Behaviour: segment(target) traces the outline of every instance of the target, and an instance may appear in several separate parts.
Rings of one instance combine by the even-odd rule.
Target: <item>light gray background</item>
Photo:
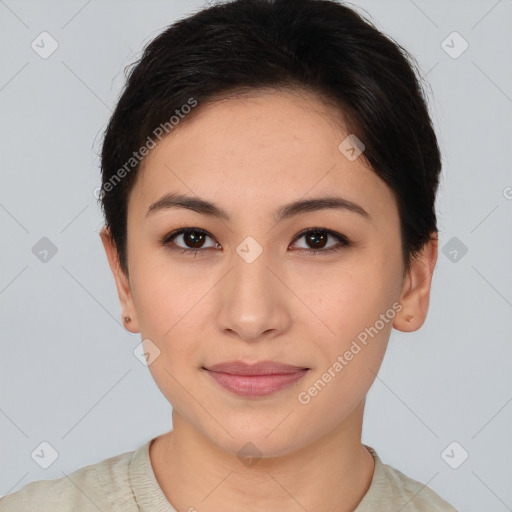
[[[0,495],[10,493],[35,480],[61,477],[80,467],[139,447],[143,442],[171,428],[171,406],[160,393],[147,370],[132,354],[141,337],[123,329],[116,291],[98,233],[102,225],[101,211],[92,193],[99,184],[99,154],[101,135],[124,81],[123,70],[166,25],[203,5],[198,1],[42,1],[0,0],[0,53],[1,165],[0,214],[2,249],[0,254],[1,376],[0,399]],[[512,346],[511,222],[512,218],[511,128],[512,124],[512,1],[361,0],[354,3],[382,29],[413,53],[430,84],[430,105],[443,155],[444,170],[438,199],[441,250],[455,236],[469,251],[455,262],[441,252],[434,277],[429,318],[422,329],[414,333],[393,332],[382,370],[368,396],[362,441],[376,448],[383,461],[430,486],[461,511],[512,510]],[[48,59],[42,59],[30,46],[43,30],[49,32],[60,46]],[[59,452],[59,458],[45,471],[30,456],[43,440]],[[440,454],[454,440],[470,455],[458,469],[451,469]],[[458,58],[451,58],[441,44],[455,30],[470,44]],[[31,251],[42,237],[48,237],[59,251],[44,264]],[[462,40],[450,38],[445,43],[452,53],[461,49]],[[454,461],[463,453],[459,447],[451,454]]]

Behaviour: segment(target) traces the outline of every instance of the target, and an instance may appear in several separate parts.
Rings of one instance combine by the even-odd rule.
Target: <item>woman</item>
[[[382,462],[373,448],[360,443],[365,399],[383,360],[391,330],[412,331],[419,329],[427,316],[431,280],[437,257],[437,229],[434,205],[441,166],[439,149],[420,84],[407,52],[346,6],[326,0],[237,0],[206,9],[169,27],[149,44],[130,76],[105,133],[102,154],[102,185],[99,193],[106,221],[101,237],[116,284],[126,328],[143,338],[144,358],[157,385],[173,407],[173,430],[145,443],[140,449],[79,469],[66,478],[34,482],[0,501],[0,510],[247,511],[251,510],[366,512],[372,510],[454,511],[453,507],[427,487]]]

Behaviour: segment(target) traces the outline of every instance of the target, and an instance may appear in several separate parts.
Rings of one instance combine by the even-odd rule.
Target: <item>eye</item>
[[[167,246],[170,250],[177,251],[181,253],[197,255],[196,254],[210,248],[220,248],[220,244],[216,243],[205,247],[204,244],[205,239],[212,238],[207,232],[199,228],[181,228],[165,236],[161,241],[162,245]],[[173,248],[169,243],[174,240],[185,245],[184,247],[179,245]],[[173,246],[177,243],[172,242]]]
[[[179,252],[184,254],[196,256],[199,253],[211,248],[220,249],[221,247],[218,242],[214,242],[212,237],[204,230],[199,228],[181,228],[170,233],[159,242],[170,250]],[[344,235],[325,228],[315,227],[303,231],[296,236],[295,241],[304,238],[307,243],[314,247],[301,247],[294,249],[300,252],[304,252],[310,255],[314,255],[322,253],[328,253],[340,250],[343,248],[351,246],[351,243]],[[205,240],[209,238],[212,239],[212,244],[205,246]],[[328,245],[328,238],[334,239],[337,243]]]
[[[351,245],[350,241],[342,234],[324,228],[314,227],[300,233],[294,240],[298,240],[304,238],[307,244],[311,244],[313,247],[304,247],[297,249],[300,251],[305,251],[313,256],[320,253],[328,253],[340,250]],[[336,239],[338,243],[327,245],[328,238]]]

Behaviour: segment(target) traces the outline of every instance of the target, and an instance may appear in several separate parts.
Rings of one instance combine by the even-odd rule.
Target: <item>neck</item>
[[[158,482],[168,500],[176,510],[210,512],[221,510],[226,512],[276,510],[283,512],[305,510],[323,510],[327,512],[353,512],[369,488],[374,470],[374,459],[361,442],[361,433],[364,405],[363,400],[342,424],[321,438],[291,453],[277,457],[265,457],[243,464],[236,453],[226,451],[190,424],[186,419],[173,409],[173,430],[155,439],[150,447],[150,459]]]

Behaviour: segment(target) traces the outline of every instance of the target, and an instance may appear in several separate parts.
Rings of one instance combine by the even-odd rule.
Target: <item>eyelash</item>
[[[323,253],[332,253],[351,246],[353,244],[344,235],[328,229],[319,227],[313,227],[302,231],[295,237],[294,241],[295,241],[311,233],[320,233],[329,235],[337,239],[339,243],[326,249],[295,249],[296,251],[308,253],[310,257]],[[168,248],[169,250],[178,252],[184,254],[196,256],[198,252],[203,252],[211,248],[201,249],[186,249],[179,247],[170,247],[169,242],[176,237],[182,234],[193,232],[213,238],[207,231],[199,228],[181,228],[166,235],[160,240],[160,244]]]

